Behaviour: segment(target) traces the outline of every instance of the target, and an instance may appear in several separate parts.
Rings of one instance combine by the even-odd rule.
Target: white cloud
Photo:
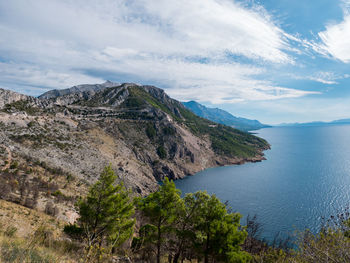
[[[328,56],[341,61],[345,63],[350,63],[350,1],[343,1],[343,6],[344,16],[343,20],[339,23],[333,23],[326,26],[326,30],[318,33],[321,43],[312,43],[312,46],[315,51],[326,56]]]
[[[342,76],[337,74],[333,72],[319,72],[311,76],[307,77],[307,79],[319,82],[325,84],[331,85],[335,84],[339,84],[338,83],[336,80],[347,78],[346,74]]]
[[[321,72],[317,72],[311,75],[306,76],[302,76],[293,74],[287,74],[288,77],[299,80],[310,80],[329,85],[333,85],[338,84],[338,80],[346,79],[350,77],[350,75],[348,74],[338,74],[334,72],[319,71]]]
[[[1,82],[0,84],[2,88],[12,88],[18,91],[24,90],[25,91],[31,91],[31,94],[35,95],[39,95],[49,88],[50,89],[57,89],[70,87],[79,83],[98,83],[104,80],[100,78],[96,78],[81,74],[77,73],[68,72],[64,73],[40,68],[36,66],[32,66],[27,64],[23,64],[3,63],[0,62],[0,70]]]
[[[299,52],[289,45],[290,40],[297,41],[278,27],[264,9],[258,6],[249,9],[229,0],[179,0],[175,1],[159,0],[67,0],[63,1],[29,0],[0,1],[0,59],[4,57],[4,61],[0,66],[1,85],[18,86],[18,83],[56,88],[63,88],[76,84],[103,81],[98,77],[92,77],[83,72],[96,69],[117,74],[132,75],[145,82],[150,81],[166,85],[169,93],[179,99],[210,100],[214,103],[231,102],[246,100],[265,100],[298,97],[314,93],[281,87],[269,81],[261,81],[257,76],[265,72],[261,62],[282,64],[294,62],[289,52]],[[227,54],[242,56],[256,61],[259,66],[234,63],[227,58]],[[205,64],[197,62],[204,60]]]

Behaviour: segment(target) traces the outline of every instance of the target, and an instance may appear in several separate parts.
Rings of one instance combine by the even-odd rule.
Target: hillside
[[[49,202],[53,204],[53,211],[60,218],[66,221],[75,216],[69,214],[77,197],[84,194],[87,185],[95,182],[103,167],[110,163],[118,175],[119,179],[135,192],[144,195],[156,190],[158,186],[158,181],[168,177],[172,179],[182,178],[209,167],[221,165],[240,164],[246,161],[259,161],[263,159],[263,150],[268,149],[269,145],[265,140],[241,131],[200,118],[188,110],[179,102],[171,98],[161,89],[150,86],[141,86],[134,84],[123,84],[118,86],[105,88],[99,91],[89,91],[71,92],[65,95],[49,98],[35,98],[14,93],[14,97],[7,96],[0,113],[0,144],[2,179],[1,185],[4,189],[1,198],[32,207],[44,211]]]
[[[256,120],[252,120],[244,118],[234,116],[228,112],[221,109],[215,108],[209,108],[194,101],[187,102],[183,102],[183,105],[197,115],[201,117],[212,121],[218,123],[233,127],[240,130],[245,131],[257,130],[263,128],[270,126],[263,124]]]

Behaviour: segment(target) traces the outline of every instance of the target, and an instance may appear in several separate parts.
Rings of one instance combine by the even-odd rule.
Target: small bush
[[[15,161],[10,165],[10,169],[17,169],[19,164],[17,163],[19,162]]]
[[[80,239],[82,237],[83,233],[83,228],[78,226],[79,225],[73,224],[69,224],[64,226],[64,230],[63,231],[72,238],[76,239]]]
[[[10,226],[5,230],[4,234],[9,237],[14,237],[18,229],[17,228],[13,226]]]
[[[128,107],[134,108],[138,108],[145,105],[145,101],[143,99],[136,97],[130,97],[126,100],[125,105]]]
[[[162,159],[165,159],[167,157],[167,153],[164,147],[165,146],[160,146],[157,148],[157,152],[158,156]]]
[[[57,190],[51,194],[52,196],[59,197],[63,196],[63,193],[59,190]]]
[[[67,174],[66,177],[67,182],[69,183],[73,181],[74,179],[74,178],[71,174]]]
[[[149,139],[153,140],[156,135],[156,129],[155,129],[153,124],[148,124],[146,128],[146,133],[149,138]]]
[[[29,128],[33,127],[35,124],[35,123],[36,122],[32,121],[28,123],[27,126]]]
[[[162,131],[164,135],[168,136],[173,135],[174,135],[176,131],[175,130],[173,127],[164,127]]]

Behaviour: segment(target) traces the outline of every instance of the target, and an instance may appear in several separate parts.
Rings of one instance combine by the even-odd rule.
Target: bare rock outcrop
[[[8,90],[2,89],[0,87],[0,109],[1,109],[7,104],[22,100],[26,100],[30,97],[19,93]]]

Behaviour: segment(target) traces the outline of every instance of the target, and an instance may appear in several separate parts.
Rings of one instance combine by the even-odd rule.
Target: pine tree
[[[149,223],[141,227],[140,232],[144,239],[144,243],[155,246],[155,252],[157,260],[157,263],[159,263],[162,253],[162,248],[166,245],[168,240],[166,237],[176,229],[174,223],[177,219],[177,216],[183,208],[183,201],[180,195],[180,190],[176,189],[174,182],[168,180],[168,178],[165,178],[164,183],[157,192],[151,194],[145,198],[140,200],[139,204],[139,208],[148,219]]]
[[[199,191],[194,194],[190,194],[185,197],[185,203],[188,210],[194,209],[193,214],[191,218],[192,222],[193,232],[192,239],[193,249],[197,250],[198,254],[204,257],[204,262],[208,263],[210,258],[225,262],[247,262],[250,256],[246,253],[241,251],[240,245],[243,244],[247,234],[240,226],[240,221],[241,215],[237,213],[229,213],[225,204],[220,201],[215,195],[210,195],[205,192]]]
[[[79,223],[83,230],[88,246],[88,257],[92,247],[96,247],[99,251],[103,245],[108,246],[110,253],[113,247],[117,247],[124,243],[132,234],[135,221],[132,217],[134,214],[134,206],[129,194],[131,193],[126,190],[122,183],[114,185],[117,178],[111,166],[106,166],[99,179],[90,189],[86,198],[79,200],[77,204],[80,216]]]

